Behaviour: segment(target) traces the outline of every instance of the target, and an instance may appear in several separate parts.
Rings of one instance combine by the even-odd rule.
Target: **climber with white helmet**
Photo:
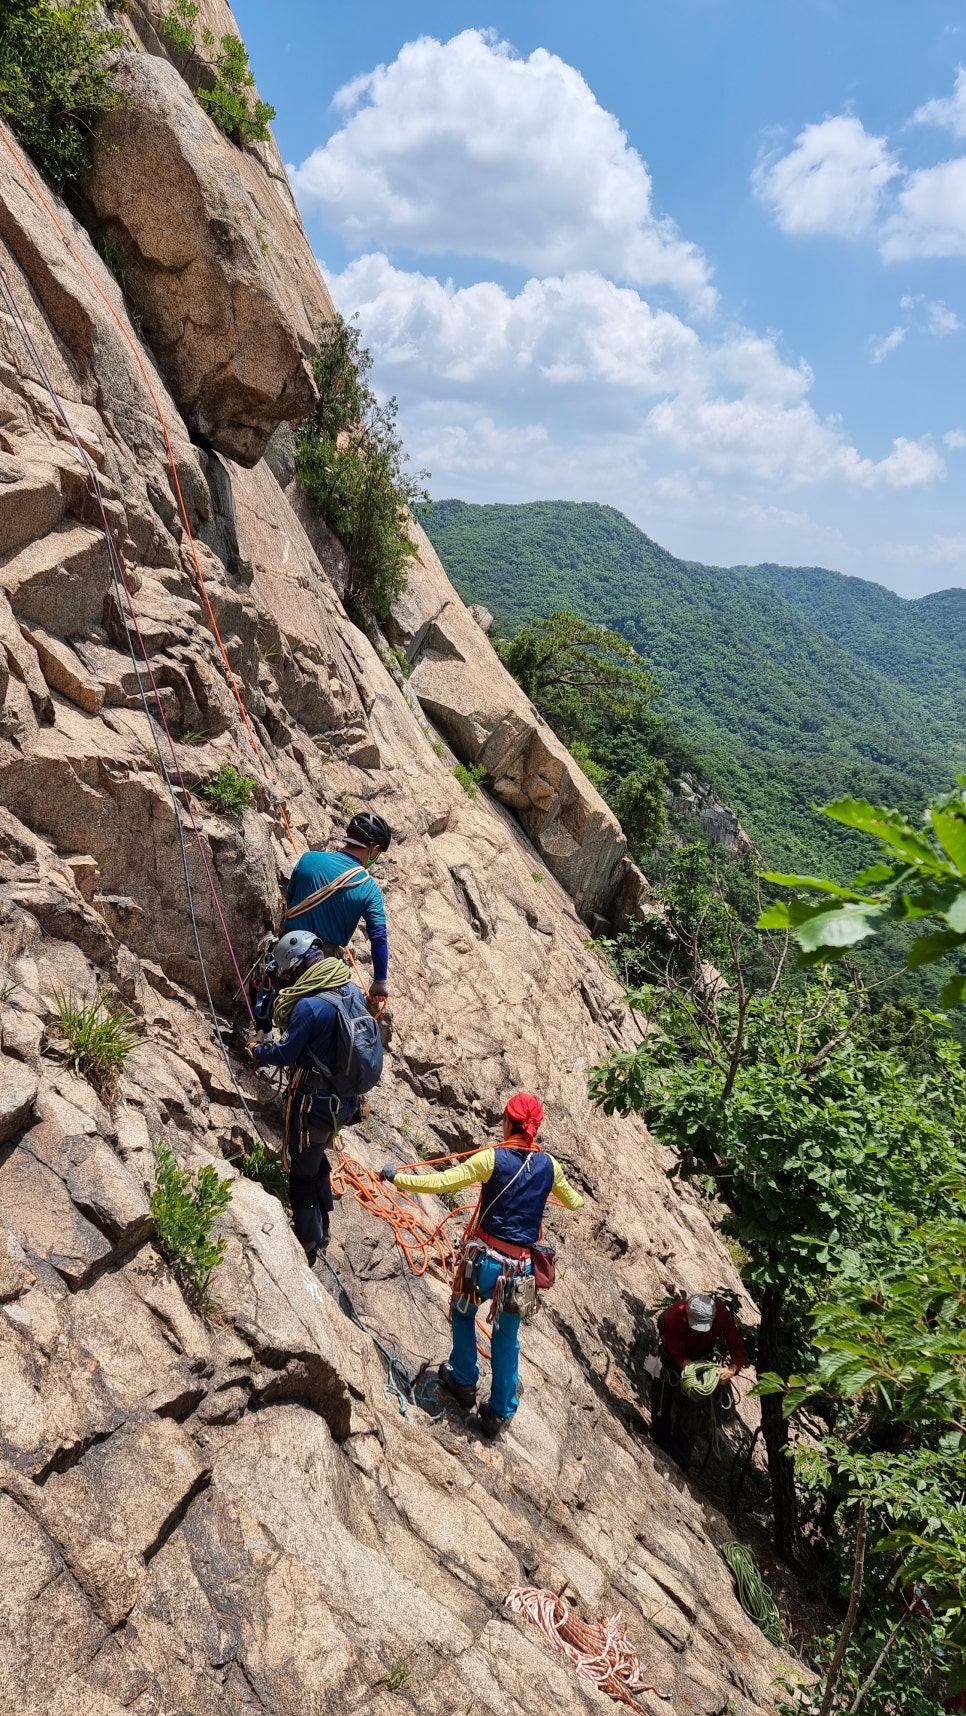
[[[320,939],[309,930],[290,930],[279,938],[271,952],[281,985],[274,1009],[274,1025],[284,1033],[279,1040],[249,1045],[248,1053],[257,1066],[280,1066],[292,1068],[286,1101],[283,1164],[289,1168],[289,1188],[294,1228],[311,1268],[329,1241],[329,1216],[334,1208],[328,1147],[341,1127],[363,1117],[362,1096],[377,1083],[384,1062],[378,1023],[369,1013],[361,990],[351,980],[349,968],[340,958],[329,955]]]
[[[710,1293],[698,1293],[676,1300],[664,1310],[658,1320],[660,1370],[653,1383],[651,1402],[651,1422],[653,1439],[686,1471],[691,1464],[692,1442],[679,1423],[682,1394],[682,1376],[689,1366],[714,1361],[721,1348],[727,1353],[728,1363],[718,1366],[717,1377],[709,1368],[708,1381],[714,1384],[713,1393],[728,1386],[746,1363],[744,1343],[733,1314],[723,1300]]]
[[[380,855],[388,850],[392,836],[387,822],[375,812],[363,811],[351,816],[340,851],[309,850],[298,859],[287,885],[287,908],[283,916],[281,930],[309,931],[322,942],[325,954],[341,956],[360,921],[364,920],[371,947],[373,975],[369,990],[370,997],[388,997],[388,941],[383,894],[369,870]]]
[[[570,1186],[560,1164],[535,1141],[545,1113],[537,1097],[518,1092],[504,1107],[502,1147],[483,1149],[442,1174],[410,1172],[387,1164],[380,1176],[406,1192],[442,1194],[478,1183],[482,1186],[477,1214],[467,1231],[451,1304],[452,1350],[449,1361],[438,1368],[439,1381],[465,1410],[475,1406],[478,1380],[476,1317],[480,1301],[491,1300],[491,1394],[478,1413],[483,1433],[489,1440],[497,1436],[517,1411],[520,1317],[531,1317],[536,1306],[536,1287],[553,1283],[552,1251],[539,1245],[543,1213],[551,1192],[570,1210],[580,1209],[584,1198]]]

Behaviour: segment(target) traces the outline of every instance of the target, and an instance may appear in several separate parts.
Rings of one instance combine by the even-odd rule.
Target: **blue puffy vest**
[[[498,1146],[495,1150],[495,1168],[490,1180],[483,1185],[479,1227],[494,1237],[515,1245],[530,1245],[538,1241],[543,1213],[553,1185],[554,1169],[550,1157],[540,1150],[524,1151]]]

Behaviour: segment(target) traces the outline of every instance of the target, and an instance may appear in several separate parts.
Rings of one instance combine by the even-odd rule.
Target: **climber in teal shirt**
[[[343,848],[340,852],[308,851],[300,857],[289,880],[282,931],[307,930],[319,938],[333,954],[347,946],[360,921],[364,920],[372,951],[373,973],[370,995],[388,996],[388,939],[384,902],[380,887],[367,869],[390,844],[391,832],[385,820],[373,812],[363,812],[353,817],[347,828]]]

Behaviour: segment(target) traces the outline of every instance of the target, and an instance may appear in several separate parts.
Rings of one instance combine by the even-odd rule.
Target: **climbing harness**
[[[237,704],[250,746],[262,776],[263,783],[294,850],[296,845],[285,806],[271,788],[267,779],[262,752],[253,728],[220,631],[203,572],[182,491],[168,425],[147,368],[121,317],[68,235],[34,177],[7,137],[0,131],[0,138],[23,178],[44,210],[65,246],[107,309],[132,355],[155,410],[164,440],[174,488],[183,525],[192,556],[196,580],[232,693]],[[77,443],[70,422],[67,427]],[[59,407],[61,416],[66,419],[63,409]]]
[[[645,1682],[643,1667],[626,1631],[623,1618],[619,1613],[589,1625],[573,1615],[564,1599],[551,1590],[532,1587],[516,1587],[505,1598],[505,1607],[524,1616],[542,1629],[570,1660],[578,1675],[617,1702],[641,1713],[644,1708],[632,1693],[648,1691],[663,1699],[669,1696]]]
[[[490,1295],[490,1307],[486,1322],[491,1325],[495,1324],[502,1312],[519,1315],[525,1323],[531,1322],[537,1308],[536,1286],[529,1265],[529,1248],[515,1247],[519,1255],[513,1256],[491,1244],[477,1228],[464,1237],[458,1270],[453,1286],[453,1302],[462,1313],[472,1306],[479,1306],[483,1301],[478,1287],[479,1265],[485,1257],[499,1266],[499,1274]]]
[[[769,1642],[780,1648],[785,1642],[780,1615],[771,1593],[764,1581],[750,1550],[740,1542],[729,1541],[720,1545],[720,1552],[731,1572],[735,1583],[737,1597],[742,1608],[757,1624]]]

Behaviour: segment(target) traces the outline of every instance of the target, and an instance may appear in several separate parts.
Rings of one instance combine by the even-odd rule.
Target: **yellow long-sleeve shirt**
[[[440,1173],[397,1172],[392,1183],[402,1190],[419,1193],[450,1193],[475,1183],[487,1183],[495,1170],[495,1149],[491,1147],[476,1153],[463,1162]],[[571,1187],[559,1162],[551,1155],[549,1159],[553,1167],[554,1175],[552,1193],[569,1209],[576,1210],[582,1207],[584,1201],[581,1195]]]

